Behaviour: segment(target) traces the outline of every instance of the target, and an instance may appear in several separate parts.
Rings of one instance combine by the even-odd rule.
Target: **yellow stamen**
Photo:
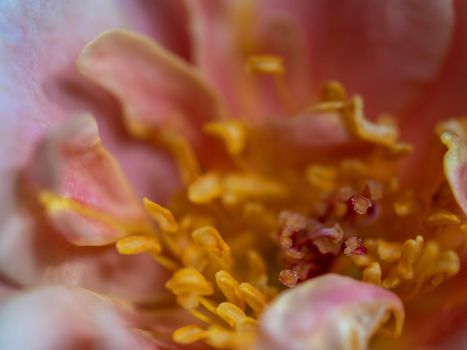
[[[376,285],[381,285],[381,275],[382,273],[380,264],[376,262],[372,262],[363,272],[362,280],[366,282],[372,283]]]
[[[211,284],[207,281],[203,275],[193,268],[187,267],[188,268],[183,268],[175,272],[171,279],[166,282],[165,286],[179,297],[177,299],[183,307],[190,309],[198,306],[199,302],[199,296],[212,295],[214,291]]]
[[[204,314],[194,309],[189,309],[189,312],[195,317],[199,320],[204,322],[207,323],[213,323],[213,320]]]
[[[218,286],[225,296],[230,303],[234,304],[244,310],[245,303],[240,297],[239,283],[229,274],[225,271],[221,270],[215,274],[216,282]]]
[[[311,165],[306,168],[306,176],[311,185],[316,187],[325,191],[331,191],[335,189],[337,184],[337,173],[336,169],[330,166]]]
[[[201,204],[208,203],[222,195],[223,189],[222,185],[221,180],[218,174],[214,173],[208,173],[201,176],[197,179],[189,186],[188,191],[188,197],[190,201],[196,204]]]
[[[208,134],[219,138],[223,140],[225,144],[226,148],[230,155],[236,156],[243,152],[246,146],[247,138],[247,133],[245,124],[238,120],[226,120],[228,121],[216,122],[206,124],[203,130]]]
[[[138,254],[144,252],[151,252],[157,254],[161,253],[161,246],[156,237],[150,236],[135,235],[133,236],[129,236],[119,240],[116,244],[116,248],[120,254],[129,255]]]
[[[413,270],[414,264],[418,259],[422,251],[424,241],[422,236],[416,236],[415,240],[411,239],[406,241],[402,246],[401,250],[400,259],[398,266],[398,270],[401,276],[405,279],[412,279],[414,276],[414,272]]]
[[[219,233],[215,228],[208,226],[195,230],[192,234],[193,240],[201,247],[207,251],[214,254],[220,259],[228,263],[229,266],[232,262],[232,259],[229,246],[225,242],[222,238]]]
[[[332,81],[325,84],[321,92],[321,101],[325,102],[336,101],[345,101],[347,96],[346,91],[342,84],[336,81]]]
[[[171,233],[175,233],[178,229],[178,225],[173,216],[171,212],[167,209],[157,204],[146,198],[143,199],[144,206],[147,211],[154,220],[158,223],[160,227],[163,231]]]
[[[69,211],[76,213],[92,220],[96,220],[118,232],[123,236],[133,233],[144,233],[151,234],[151,229],[147,223],[143,222],[132,222],[119,219],[96,208],[84,204],[70,198],[62,197],[50,191],[42,191],[39,196],[40,201],[50,215],[53,216],[62,212]]]
[[[180,171],[183,182],[188,185],[197,178],[199,177],[200,171],[200,167],[196,158],[195,153],[188,141],[183,137],[178,135],[168,134],[160,134],[159,137],[159,142],[166,146],[172,154],[176,161]]]
[[[273,55],[253,55],[248,58],[246,65],[246,69],[248,73],[253,74],[263,74],[280,75],[284,74],[285,70],[283,64],[283,60],[281,57]]]
[[[174,341],[180,344],[190,344],[199,340],[205,339],[207,335],[207,331],[195,325],[189,325],[178,329],[174,332],[173,337]]]
[[[363,114],[363,101],[361,97],[355,95],[347,104],[343,109],[343,115],[350,131],[356,136],[361,138],[366,141],[385,146],[390,146],[396,143],[398,135],[397,129],[392,125],[384,121],[378,124],[372,123],[366,119]]]
[[[223,302],[217,307],[216,312],[218,315],[232,327],[235,327],[239,321],[240,321],[246,317],[245,313],[237,306],[231,303],[227,302]]]
[[[266,305],[266,297],[257,289],[249,283],[241,283],[239,287],[239,291],[240,297],[246,301],[247,305],[252,308],[256,315],[259,315],[263,310]]]
[[[293,113],[295,110],[295,103],[293,102],[293,98],[284,78],[285,70],[282,57],[274,55],[253,55],[247,58],[245,67],[248,74],[273,75],[275,86],[279,97],[284,106],[289,113]]]
[[[427,218],[425,222],[431,227],[438,226],[451,225],[458,224],[462,223],[459,217],[453,213],[445,211],[441,211],[431,215]]]

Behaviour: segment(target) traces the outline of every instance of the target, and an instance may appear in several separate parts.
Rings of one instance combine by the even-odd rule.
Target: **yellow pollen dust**
[[[123,254],[148,253],[173,273],[165,285],[174,295],[179,306],[187,310],[196,321],[174,331],[173,340],[181,345],[201,341],[215,348],[245,349],[254,343],[258,318],[277,294],[321,273],[332,272],[349,275],[391,290],[407,301],[435,287],[459,271],[458,254],[466,243],[467,230],[464,218],[434,200],[429,203],[423,202],[413,190],[400,188],[395,165],[399,157],[410,151],[410,146],[399,141],[397,126],[391,118],[383,117],[374,123],[364,117],[362,97],[348,97],[343,86],[335,81],[324,86],[320,101],[306,110],[336,115],[352,141],[366,145],[366,151],[350,156],[331,151],[325,160],[313,151],[297,153],[286,143],[279,145],[286,157],[277,156],[278,144],[265,141],[267,131],[237,119],[218,121],[204,125],[205,135],[223,143],[227,163],[222,166],[202,169],[191,146],[180,138],[166,139],[176,158],[186,187],[164,207],[145,198],[144,205],[157,228],[155,235],[130,235],[117,242],[117,249]],[[252,56],[247,62],[247,71],[255,75],[271,75],[279,79],[276,86],[285,104],[291,106],[290,91],[284,93],[284,65],[280,56]],[[447,229],[450,233],[448,240],[438,240]]]

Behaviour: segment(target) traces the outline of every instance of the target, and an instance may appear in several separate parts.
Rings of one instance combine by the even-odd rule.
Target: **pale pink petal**
[[[77,2],[50,0],[39,1],[26,0],[22,1],[1,1],[0,8],[0,83],[1,156],[0,167],[4,185],[11,176],[12,170],[27,161],[40,137],[54,124],[86,111],[91,111],[101,122],[102,134],[106,143],[122,162],[124,170],[129,170],[130,181],[136,185],[138,193],[148,195],[154,198],[165,199],[167,193],[177,185],[173,167],[165,154],[149,151],[148,147],[137,142],[129,142],[117,122],[119,113],[117,103],[105,94],[89,85],[76,71],[75,62],[81,48],[102,31],[118,27],[135,28],[153,36],[168,48],[187,56],[188,46],[184,17],[185,12],[181,2],[166,0],[151,2],[144,0],[111,0],[102,2],[90,0]],[[134,162],[135,154],[153,154],[144,162]],[[156,188],[154,181],[160,183],[163,178],[170,179],[164,189]],[[161,27],[163,23],[171,23],[171,31]],[[2,186],[2,192],[6,192],[12,186]],[[3,203],[2,211],[8,210]]]
[[[12,295],[1,300],[0,305],[0,344],[10,350],[21,350],[25,349],[46,350],[98,348],[103,350],[152,349],[159,349],[152,339],[137,331],[138,324],[130,309],[126,310],[122,305],[118,305],[98,295],[82,289],[72,289],[56,286],[51,286]]]
[[[196,70],[180,59],[145,36],[119,30],[105,33],[101,35],[84,48],[78,60],[78,67],[81,73],[109,91],[117,97],[122,106],[128,127],[135,135],[144,137],[162,129],[164,132],[181,134],[189,139],[194,144],[199,146],[201,139],[201,127],[206,121],[224,117],[224,111],[216,95],[203,81]]]
[[[290,1],[268,0],[258,2],[244,1],[213,1],[193,1],[194,11],[195,46],[194,53],[200,67],[231,101],[237,101],[242,98],[244,79],[239,83],[239,71],[244,62],[237,61],[255,53],[274,53],[284,56],[286,67],[290,72],[288,79],[299,104],[308,103],[316,97],[322,84],[329,80],[340,80],[352,93],[361,93],[365,99],[370,115],[386,112],[397,113],[417,100],[430,84],[436,79],[449,50],[454,28],[453,1],[440,2],[435,0],[361,1],[294,0]],[[244,15],[234,18],[233,10]]]
[[[454,197],[466,215],[467,215],[467,117],[449,120],[439,125],[438,130],[442,142],[448,149],[444,157],[444,173],[450,185]]]
[[[32,177],[38,187],[38,195],[52,224],[70,242],[77,245],[103,245],[111,243],[131,233],[143,233],[150,230],[149,222],[141,202],[134,194],[118,164],[101,143],[96,123],[92,116],[84,115],[69,121],[46,136],[39,146],[31,165],[25,169],[27,176]]]
[[[148,255],[123,256],[118,253],[114,246],[98,247],[78,247],[69,243],[46,222],[40,217],[38,209],[32,217],[30,211],[25,212],[25,208],[15,213],[2,228],[2,233],[0,237],[0,279],[13,288],[48,283],[58,283],[70,286],[83,287],[102,293],[134,301],[151,301],[158,300],[168,293],[161,282],[168,278],[168,273]]]
[[[50,133],[41,144],[32,164],[26,169],[23,179],[18,184],[21,189],[18,194],[17,208],[2,224],[0,239],[0,279],[4,279],[14,285],[27,286],[45,282],[55,282],[75,286],[81,286],[133,300],[149,300],[160,297],[165,291],[160,281],[166,279],[166,272],[148,256],[143,255],[130,257],[120,255],[113,246],[103,248],[91,247],[78,247],[74,244],[95,245],[113,241],[122,235],[129,233],[127,223],[139,228],[147,221],[141,202],[134,196],[117,164],[102,146],[98,138],[96,125],[92,118],[84,116],[71,120],[66,124]],[[99,217],[87,218],[87,213],[60,205],[54,207],[54,203],[44,202],[44,194],[71,199],[92,211],[102,213],[116,221],[117,227]],[[145,278],[139,278],[144,270]],[[38,199],[42,199],[43,203],[38,203]]]
[[[404,310],[401,302],[395,294],[384,289],[346,277],[329,274],[308,281],[288,291],[284,292],[270,305],[263,315],[260,325],[258,349],[366,349],[370,339],[376,331],[380,330],[393,316],[393,334],[400,334],[404,318]]]

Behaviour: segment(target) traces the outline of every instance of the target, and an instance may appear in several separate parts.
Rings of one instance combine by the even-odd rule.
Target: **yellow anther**
[[[239,293],[241,298],[245,300],[248,306],[254,311],[256,315],[260,314],[266,305],[266,299],[264,295],[257,289],[249,283],[241,283],[239,287]]]
[[[208,299],[204,297],[200,297],[199,300],[201,304],[202,305],[210,312],[215,314],[216,312],[216,310],[217,304]]]
[[[223,140],[224,143],[229,154],[234,156],[239,154],[245,149],[247,140],[247,133],[246,126],[241,121],[237,120],[228,120],[225,121],[209,123],[204,126],[204,131],[210,135],[217,137]]]
[[[397,274],[392,274],[394,275],[389,276],[383,280],[381,284],[384,288],[389,289],[394,289],[398,287],[401,283],[401,280]]]
[[[175,342],[179,344],[190,344],[199,340],[205,339],[207,335],[207,331],[195,325],[189,325],[178,329],[174,332],[172,337]]]
[[[306,175],[307,179],[312,186],[316,187],[325,191],[333,191],[336,187],[337,175],[337,171],[334,167],[328,166],[315,165],[311,165],[306,168]]]
[[[239,335],[235,332],[216,325],[209,326],[207,333],[207,337],[206,342],[210,345],[215,348],[224,349],[234,349],[238,348],[239,342]]]
[[[249,199],[247,198],[258,199],[266,199],[281,198],[285,196],[288,192],[287,188],[282,184],[271,179],[262,177],[254,174],[240,173],[231,173],[226,176],[224,183],[225,195],[232,196],[238,200]]]
[[[206,252],[202,249],[195,245],[191,245],[181,253],[181,258],[184,265],[193,267],[199,271],[203,271],[208,263],[208,258]]]
[[[436,213],[429,216],[426,220],[427,225],[431,227],[442,226],[447,225],[460,224],[461,222],[460,218],[458,216],[451,212],[445,211],[441,211]]]
[[[199,177],[200,171],[200,167],[194,151],[188,141],[183,137],[169,133],[160,135],[159,139],[161,143],[167,147],[174,157],[176,161],[180,171],[182,179],[185,184],[189,184],[197,178]]]
[[[214,173],[208,173],[201,176],[194,181],[188,188],[188,196],[189,200],[193,203],[200,204],[208,203],[217,198],[221,196],[223,190],[221,180],[218,174]]]
[[[190,267],[182,268],[175,272],[171,279],[168,280],[165,285],[167,289],[171,290],[178,297],[177,299],[182,306],[186,308],[193,308],[198,306],[199,302],[199,296],[212,295],[214,292],[212,285],[206,280],[204,276],[195,269]]]
[[[213,320],[206,315],[201,312],[196,310],[197,309],[189,309],[189,312],[195,317],[199,320],[206,323],[213,323]]]
[[[460,266],[460,261],[459,257],[455,252],[451,251],[445,251],[430,272],[430,283],[434,286],[439,285],[443,280],[451,277],[455,275],[459,272]]]
[[[239,283],[229,274],[225,271],[221,270],[216,273],[215,276],[216,282],[219,288],[230,303],[234,304],[243,309],[244,307],[244,300],[241,299],[239,295]]]
[[[230,262],[231,258],[230,248],[227,244],[222,238],[218,231],[214,228],[210,226],[204,226],[192,232],[192,237],[196,244],[204,249],[209,252],[215,254],[218,258],[223,259]]]
[[[231,303],[227,302],[222,302],[216,309],[216,313],[225,321],[232,327],[235,327],[239,321],[240,321],[246,317],[245,313],[237,306]]]
[[[401,249],[399,244],[395,243],[391,243],[383,241],[381,241],[378,245],[377,252],[379,257],[382,261],[392,263],[392,262],[396,262],[400,259],[401,253]]]
[[[74,199],[61,196],[49,191],[42,191],[39,195],[39,199],[41,203],[45,208],[49,214],[53,216],[59,213],[68,211],[73,212],[87,218],[101,223],[109,227],[118,232],[120,236],[124,236],[130,233],[150,233],[151,230],[147,222],[132,222],[121,219],[102,211],[99,209],[86,205]]]
[[[377,262],[372,262],[369,266],[364,269],[363,273],[362,280],[366,282],[372,283],[379,286],[381,285],[381,278],[382,272],[380,264]]]
[[[285,71],[282,57],[274,55],[253,55],[248,57],[245,68],[246,68],[247,73],[252,74],[282,75]]]
[[[245,317],[237,322],[236,327],[237,331],[242,332],[251,332],[255,331],[257,327],[258,321],[250,317]]]
[[[344,101],[346,98],[346,91],[342,84],[336,81],[331,81],[327,83],[326,83],[322,89],[321,94],[321,100],[325,102],[332,101]]]
[[[143,235],[132,235],[119,240],[116,244],[116,248],[120,254],[129,255],[137,254],[141,253],[146,252],[157,254],[161,252],[161,246],[159,242],[156,237]]]
[[[204,215],[189,214],[189,215],[184,216],[180,222],[180,229],[184,231],[185,232],[190,232],[196,229],[204,226],[208,226],[213,224],[212,218]]]
[[[159,225],[162,230],[166,232],[173,233],[177,232],[178,228],[178,225],[171,212],[171,211],[153,202],[147,198],[143,199],[144,206],[146,210],[150,215]]]
[[[342,110],[344,119],[350,132],[365,141],[385,146],[390,146],[396,143],[398,136],[398,131],[396,127],[385,122],[379,123],[373,123],[366,119],[365,118],[363,112],[363,99],[359,96],[355,96],[346,104]]]
[[[400,260],[398,266],[398,271],[403,278],[408,280],[414,278],[414,272],[413,268],[415,263],[420,256],[423,248],[424,241],[422,236],[416,236],[415,240],[411,239],[406,241],[402,246],[401,251],[401,255]]]

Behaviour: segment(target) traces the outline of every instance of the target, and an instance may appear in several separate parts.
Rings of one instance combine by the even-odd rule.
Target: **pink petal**
[[[154,183],[164,178],[174,179],[174,170],[166,155],[152,151],[140,143],[127,141],[115,119],[119,114],[116,103],[105,94],[89,86],[76,71],[75,62],[80,50],[87,42],[106,29],[118,27],[136,28],[158,39],[169,48],[188,56],[188,45],[183,6],[172,1],[162,0],[150,3],[143,0],[110,0],[103,3],[87,0],[78,3],[49,0],[39,2],[27,0],[19,2],[12,1],[0,2],[0,79],[2,88],[0,94],[1,109],[0,148],[1,156],[0,167],[4,185],[11,176],[11,171],[28,160],[38,140],[53,125],[85,111],[91,111],[101,122],[103,138],[122,163],[141,195],[149,195],[153,198],[164,199],[167,192],[174,188],[176,180],[167,181],[166,189],[158,188],[156,193]],[[153,154],[144,162],[134,162],[135,154]],[[161,27],[162,23],[171,23],[171,31]],[[4,186],[1,191],[11,193],[8,186]],[[16,157],[5,157],[13,151]]]
[[[83,289],[69,289],[64,287],[52,286],[21,293],[2,299],[0,306],[0,343],[10,350],[33,349],[39,350],[96,348],[113,350],[122,349],[159,349],[151,339],[137,332],[134,328],[138,327],[135,317],[128,311],[124,310],[123,306],[112,303],[111,301]]]
[[[225,116],[224,111],[216,95],[201,79],[198,73],[190,66],[146,37],[128,32],[122,31],[111,31],[101,35],[83,49],[78,61],[78,68],[83,75],[105,88],[117,97],[122,105],[128,127],[137,136],[146,136],[155,130],[159,131],[180,133],[185,136],[196,145],[200,144],[201,132],[201,126],[207,121]]]
[[[438,78],[431,88],[414,106],[400,117],[401,123],[402,137],[414,145],[416,152],[407,159],[402,166],[404,175],[410,180],[418,181],[418,174],[425,171],[426,163],[432,158],[433,142],[438,142],[433,132],[436,124],[441,120],[467,114],[467,104],[464,92],[467,88],[467,82],[465,78],[467,74],[467,67],[465,63],[467,59],[467,3],[463,1],[456,1],[454,6],[455,14],[455,29],[450,49]]]
[[[395,294],[376,286],[333,274],[329,274],[308,281],[288,291],[282,293],[268,308],[263,315],[260,325],[260,331],[258,349],[366,349],[369,341],[373,334],[386,323],[388,315],[393,315],[395,323],[394,334],[400,334],[404,318],[404,310],[401,302]]]
[[[41,200],[51,221],[58,231],[62,233],[67,240],[76,245],[103,245],[111,243],[131,233],[140,233],[150,230],[149,222],[141,202],[137,199],[117,163],[101,144],[95,120],[90,116],[83,116],[70,120],[66,124],[50,133],[39,146],[31,166],[27,170],[35,179],[39,187]],[[75,202],[75,206],[66,205],[70,199]]]
[[[17,285],[28,286],[45,282],[56,282],[74,286],[80,286],[134,300],[152,300],[166,293],[160,281],[166,278],[166,272],[149,257],[143,255],[130,257],[120,255],[113,246],[104,248],[78,247],[74,245],[98,245],[113,241],[126,232],[125,225],[131,223],[141,226],[147,220],[140,201],[136,199],[115,161],[101,145],[97,133],[97,127],[92,118],[84,116],[72,120],[50,133],[41,144],[22,182],[18,207],[2,224],[0,239],[0,278]],[[114,218],[122,225],[116,227],[95,217],[61,207],[48,207],[48,221],[44,220],[44,209],[36,200],[41,191],[76,200],[80,205]],[[145,275],[144,279],[139,278],[143,270]]]
[[[397,113],[415,101],[436,78],[449,50],[454,27],[454,15],[452,1],[403,0],[384,2],[346,0],[338,3],[325,0],[261,1],[252,6],[248,1],[238,2],[226,1],[193,2],[196,9],[194,23],[197,62],[210,81],[214,82],[231,101],[240,100],[244,81],[239,82],[239,68],[245,63],[237,61],[255,53],[275,53],[284,56],[291,88],[301,106],[317,96],[320,86],[328,80],[340,80],[352,93],[361,93],[367,102],[369,114],[385,112]],[[234,16],[233,9],[244,16]]]
[[[442,142],[449,148],[444,157],[444,169],[445,175],[450,185],[453,195],[464,212],[467,216],[467,117],[462,117],[464,118],[455,119],[444,122],[439,125],[439,132]]]
[[[168,278],[167,271],[154,262],[149,255],[126,256],[120,255],[113,246],[101,247],[78,247],[69,243],[51,227],[47,223],[42,222],[38,211],[34,217],[28,212],[18,211],[14,216],[9,216],[8,225],[3,225],[0,237],[0,280],[4,280],[7,288],[22,286],[30,287],[38,284],[51,283],[58,283],[71,286],[88,288],[98,292],[138,302],[157,300],[167,294],[162,282]],[[140,277],[144,272],[144,278]]]

